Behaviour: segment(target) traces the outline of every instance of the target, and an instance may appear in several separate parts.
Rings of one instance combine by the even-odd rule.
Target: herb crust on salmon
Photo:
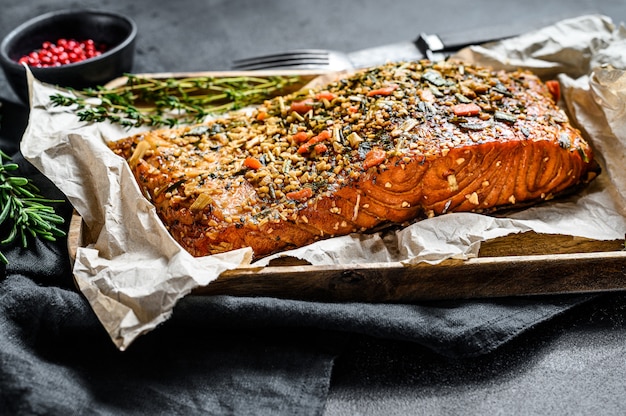
[[[145,132],[109,144],[114,153],[126,158],[144,195],[151,200],[171,235],[195,257],[250,246],[259,257],[323,239],[452,212],[487,212],[545,200],[592,179],[597,172],[592,150],[555,102],[553,83],[549,87],[529,71],[506,72],[450,61],[438,62],[418,61],[388,64],[364,70],[315,89],[304,90],[271,99],[249,112],[235,112],[199,125]]]

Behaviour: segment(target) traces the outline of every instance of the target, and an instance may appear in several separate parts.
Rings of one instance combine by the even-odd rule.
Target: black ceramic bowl
[[[65,10],[47,13],[32,19],[22,24],[9,33],[0,44],[0,62],[8,82],[21,100],[28,103],[28,91],[25,68],[17,61],[23,56],[40,48],[45,41],[56,42],[59,38],[82,40],[93,39],[96,44],[102,44],[107,47],[102,54],[79,62],[53,67],[30,67],[33,74],[38,80],[51,84],[78,89],[103,85],[113,79],[131,71],[134,57],[135,41],[137,30],[136,25],[130,18],[109,11],[87,10]]]

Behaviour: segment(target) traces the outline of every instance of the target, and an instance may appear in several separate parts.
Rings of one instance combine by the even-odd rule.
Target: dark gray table
[[[336,360],[326,411],[326,415],[485,414],[626,414],[626,296],[615,294],[605,296],[528,332],[493,353],[473,359],[452,360],[439,356],[413,344],[355,336],[348,351]],[[80,5],[123,12],[135,19],[139,28],[135,72],[162,72],[228,69],[232,60],[260,53],[292,48],[326,48],[347,51],[414,39],[419,32],[448,32],[468,30],[478,25],[527,24],[531,27],[540,21],[596,12],[610,16],[616,23],[626,21],[626,6],[622,0],[539,1],[509,2],[478,0],[472,2],[438,1],[403,1],[385,2],[373,0],[345,1],[233,1],[163,0],[109,1],[82,0]],[[18,23],[46,11],[77,6],[77,2],[68,0],[34,0],[19,2],[2,0],[0,7],[0,37]],[[0,94],[12,119],[6,120],[3,133],[18,137],[26,117],[1,75]]]

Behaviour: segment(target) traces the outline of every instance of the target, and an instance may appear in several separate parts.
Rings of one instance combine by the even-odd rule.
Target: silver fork
[[[354,66],[346,54],[342,52],[316,49],[298,49],[284,52],[241,59],[233,61],[232,69],[237,70],[289,69],[323,69],[333,71],[352,69]]]

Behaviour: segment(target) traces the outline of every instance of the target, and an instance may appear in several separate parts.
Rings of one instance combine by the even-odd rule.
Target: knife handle
[[[500,40],[517,35],[523,32],[510,27],[495,27],[491,26],[474,29],[469,31],[429,35],[423,33],[417,38],[418,47],[420,43],[425,47],[434,52],[455,51],[467,46],[481,44],[493,41]]]
[[[455,32],[440,34],[431,34],[421,33],[414,42],[423,55],[432,60],[432,57],[444,57],[467,46],[483,44],[488,42],[501,40],[512,37],[553,24],[557,21],[573,17],[572,12],[566,11],[558,15],[547,16],[543,19],[535,20],[531,22],[520,20],[506,25],[478,27],[464,32]]]
[[[471,45],[476,45],[507,38],[515,36],[523,32],[510,27],[496,27],[490,26],[463,32],[456,32],[444,34],[431,34],[421,33],[415,41],[415,44],[425,57],[431,60],[437,60],[445,58],[446,55]]]

